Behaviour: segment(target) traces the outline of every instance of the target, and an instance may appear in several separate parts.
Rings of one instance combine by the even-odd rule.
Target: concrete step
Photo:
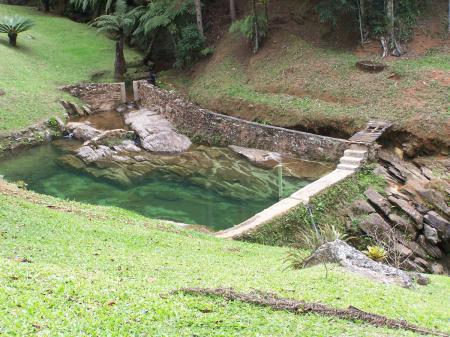
[[[359,167],[359,165],[345,164],[339,164],[337,167],[337,169],[353,171],[356,171]]]
[[[360,150],[348,149],[344,151],[344,157],[351,157],[364,159],[366,157],[367,153],[367,151],[365,150]]]
[[[359,165],[363,162],[364,158],[358,158],[346,156],[345,156],[340,159],[340,164],[356,165],[360,166]]]

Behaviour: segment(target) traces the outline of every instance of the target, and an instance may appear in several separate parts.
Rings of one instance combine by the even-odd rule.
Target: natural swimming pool
[[[101,168],[89,168],[84,171],[77,170],[64,164],[64,160],[79,143],[68,140],[61,140],[53,143],[4,155],[0,159],[0,174],[7,180],[13,182],[22,181],[26,183],[29,190],[63,199],[73,200],[93,204],[115,206],[130,210],[149,217],[170,220],[183,223],[205,225],[215,230],[231,227],[269,206],[278,200],[277,176],[275,171],[254,166],[227,148],[218,148],[202,146],[195,146],[182,156],[161,156],[155,155],[152,170],[144,176],[125,186],[110,179],[101,178]],[[310,182],[306,179],[283,176],[283,196],[287,196]]]

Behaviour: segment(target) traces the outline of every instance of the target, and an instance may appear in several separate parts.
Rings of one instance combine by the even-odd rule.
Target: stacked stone
[[[420,272],[449,273],[447,262],[450,251],[450,208],[447,203],[450,196],[450,185],[448,176],[435,177],[430,169],[419,159],[412,162],[403,161],[390,152],[382,150],[379,154],[381,164],[375,171],[387,180],[388,186],[382,195],[370,187],[365,193],[367,200],[358,200],[352,206],[350,217],[353,223],[357,223],[362,231],[377,241],[390,243],[390,253],[396,256],[397,260],[403,268]],[[441,162],[442,172],[448,172],[450,162],[447,158]]]

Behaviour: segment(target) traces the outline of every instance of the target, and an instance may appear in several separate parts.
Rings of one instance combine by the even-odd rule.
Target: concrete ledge
[[[301,204],[307,205],[311,197],[341,181],[353,174],[355,171],[336,169],[323,177],[308,185],[294,193],[289,197],[281,200],[277,203],[250,218],[242,223],[228,229],[215,233],[216,237],[232,239],[254,229],[276,217],[280,216],[297,206]]]

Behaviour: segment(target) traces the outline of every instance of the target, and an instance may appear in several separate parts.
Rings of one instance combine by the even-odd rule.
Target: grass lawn
[[[19,34],[18,41],[18,48],[9,48],[7,34],[0,34],[0,88],[7,93],[0,97],[0,134],[24,128],[51,116],[62,115],[63,111],[58,102],[62,97],[69,97],[59,91],[58,86],[77,83],[83,81],[89,81],[93,73],[100,71],[106,71],[105,77],[101,80],[111,81],[113,73],[115,46],[113,42],[86,25],[73,22],[68,19],[47,14],[38,11],[33,8],[14,6],[0,4],[0,17],[11,15],[19,15],[29,17],[35,22],[35,26],[29,31]],[[129,50],[126,55],[128,62],[138,56],[135,52]]]
[[[395,318],[402,318],[421,326],[449,331],[450,301],[446,300],[450,291],[448,277],[432,276],[430,285],[409,290],[375,283],[331,266],[327,279],[323,266],[297,271],[286,268],[283,262],[287,251],[283,248],[217,239],[206,234],[187,231],[141,217],[123,210],[89,206],[60,200],[24,191],[0,182],[0,336],[293,336],[414,336],[410,332],[377,328],[365,324],[317,316],[313,314],[295,315],[217,298],[169,294],[170,290],[190,286],[209,287],[228,286],[241,291],[260,290],[274,292],[282,296],[320,302],[341,308],[352,305],[361,309]]]

